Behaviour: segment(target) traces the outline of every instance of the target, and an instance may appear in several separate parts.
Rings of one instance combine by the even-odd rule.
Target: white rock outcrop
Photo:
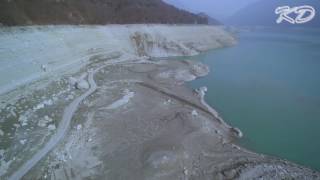
[[[85,80],[81,80],[77,82],[75,86],[76,88],[81,90],[82,89],[89,89],[90,87],[89,83]]]
[[[54,124],[50,124],[49,126],[48,124],[48,130],[52,131],[56,130],[56,126]]]
[[[90,86],[87,80],[85,80],[85,79],[87,75],[86,73],[81,76],[82,77],[77,78],[73,77],[69,77],[69,84],[77,89],[81,90],[85,89],[89,89],[90,87]],[[74,98],[69,98],[72,99]]]

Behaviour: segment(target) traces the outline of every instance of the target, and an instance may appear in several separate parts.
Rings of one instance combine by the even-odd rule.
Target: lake
[[[320,30],[312,29],[261,29],[250,32],[242,32],[238,33],[239,42],[236,46],[207,52],[193,58],[201,61],[210,66],[211,71],[209,75],[190,83],[193,88],[207,86],[209,91],[206,96],[207,102],[216,109],[226,122],[233,126],[240,128],[245,135],[238,143],[247,148],[259,152],[287,159],[320,171],[320,54]]]

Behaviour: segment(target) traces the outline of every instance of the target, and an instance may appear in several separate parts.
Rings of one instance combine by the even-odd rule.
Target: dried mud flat
[[[171,61],[163,60],[159,61],[143,60],[121,62],[100,60],[85,67],[76,75],[84,77],[96,70],[93,79],[96,85],[95,91],[82,100],[72,118],[71,123],[65,135],[54,148],[21,179],[100,179],[125,180],[132,179],[136,180],[147,179],[247,179],[320,179],[319,173],[292,163],[275,158],[250,152],[234,144],[241,134],[239,130],[229,126],[209,107],[202,101],[206,89],[192,90],[187,88],[183,83],[207,75],[208,67],[202,64],[190,61]],[[56,129],[51,128],[52,134],[42,142],[38,142],[39,148],[22,157],[15,166],[8,166],[4,179],[9,178],[20,169],[19,164],[30,158],[30,154],[35,155],[59,130],[61,121],[57,120]],[[56,107],[57,119],[62,118],[63,110],[74,99],[89,91],[72,89],[70,85],[62,83],[61,91],[69,88],[61,98],[69,97],[71,92],[73,97]],[[37,142],[33,142],[23,148],[25,149],[34,146]]]

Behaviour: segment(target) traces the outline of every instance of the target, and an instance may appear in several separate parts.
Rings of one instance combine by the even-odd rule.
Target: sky
[[[237,11],[251,3],[258,1],[259,0],[163,0],[180,8],[185,9],[191,11],[195,13],[204,12],[212,17],[222,21],[224,20],[233,14]]]

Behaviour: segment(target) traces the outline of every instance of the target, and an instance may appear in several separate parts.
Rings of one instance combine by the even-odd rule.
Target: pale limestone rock
[[[77,130],[81,130],[82,129],[82,125],[80,124],[79,123],[76,127]]]
[[[81,90],[84,89],[89,89],[90,87],[89,83],[85,80],[81,80],[76,83],[76,88]]]
[[[191,114],[193,115],[191,116],[198,116],[198,112],[195,110],[193,110]]]
[[[56,130],[56,126],[54,124],[50,124],[49,126],[48,124],[48,128],[51,132],[52,131]]]
[[[24,145],[27,141],[26,139],[22,139],[24,140],[20,140],[20,144]]]

